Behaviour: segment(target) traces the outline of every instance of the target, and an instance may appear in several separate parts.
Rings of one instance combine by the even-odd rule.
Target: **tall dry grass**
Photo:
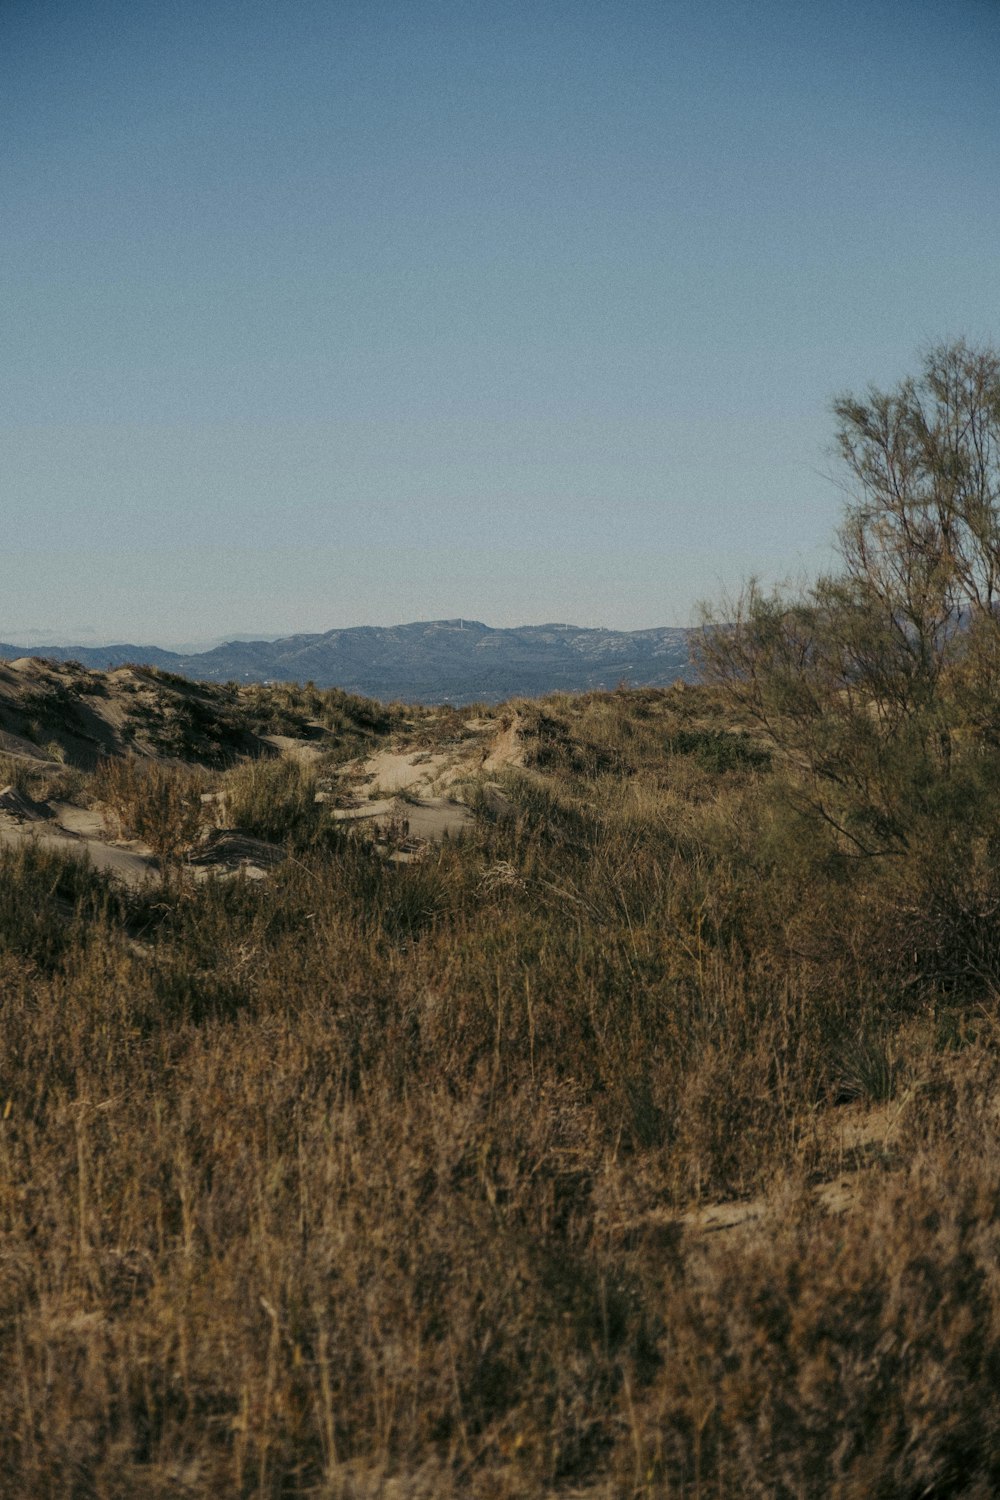
[[[903,869],[845,863],[833,841],[804,837],[781,780],[709,694],[589,695],[522,707],[529,767],[505,774],[503,810],[484,798],[473,835],[399,868],[359,841],[326,841],[306,771],[263,762],[218,779],[258,832],[295,828],[294,855],[266,883],[182,881],[127,901],[102,879],[37,854],[0,857],[0,1163],[0,1361],[9,1373],[0,1420],[0,1488],[22,1496],[659,1496],[992,1495],[1000,1484],[1000,1438],[993,1394],[1000,1366],[997,1022],[988,934],[989,860],[936,863],[917,850]],[[844,1145],[837,1118],[866,1108],[894,1112],[892,1148]],[[744,1229],[704,1236],[684,1217],[700,1204],[755,1202]],[[847,1179],[844,1213],[825,1210],[816,1182]]]
[[[94,800],[106,810],[116,836],[146,842],[157,857],[165,863],[177,862],[196,840],[204,822],[201,794],[207,785],[205,774],[197,768],[179,766],[144,757],[131,755],[102,760],[92,778],[91,789]]]

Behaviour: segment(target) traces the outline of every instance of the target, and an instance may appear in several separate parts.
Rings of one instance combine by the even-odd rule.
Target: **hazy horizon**
[[[65,638],[57,632],[43,629],[29,629],[18,632],[5,631],[0,624],[0,642],[20,646],[62,648],[76,646],[89,649],[127,645],[156,648],[186,655],[204,653],[224,644],[240,642],[274,641],[302,635],[325,634],[338,630],[367,627],[351,626],[332,626],[329,631],[272,631],[248,632],[236,631],[202,641],[173,641],[160,639],[134,640],[106,637],[96,632],[90,632],[74,639]],[[572,621],[539,620],[518,622],[513,626],[501,626],[469,616],[442,615],[426,619],[382,621],[366,628],[398,629],[421,624],[449,623],[461,619],[471,624],[481,624],[490,629],[523,629],[558,628],[615,630],[605,624],[587,625]],[[667,620],[648,625],[636,627],[636,631],[680,628]]]
[[[0,12],[0,182],[6,297],[0,421],[0,485],[6,534],[0,634],[143,644],[278,635],[466,614],[502,627],[556,619],[623,630],[693,622],[697,602],[734,590],[751,571],[772,580],[825,564],[843,496],[830,476],[831,398],[905,377],[928,342],[1000,338],[996,248],[1000,241],[1000,9],[981,0],[899,7],[884,0],[846,0],[832,11],[779,0],[622,0],[622,4],[329,3],[222,0],[212,7],[52,0]]]

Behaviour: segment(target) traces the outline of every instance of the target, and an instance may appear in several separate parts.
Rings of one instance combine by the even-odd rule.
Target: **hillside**
[[[634,632],[581,628],[563,624],[495,629],[474,620],[441,620],[388,627],[363,627],[292,636],[274,641],[235,641],[189,657],[161,649],[126,644],[99,648],[72,646],[44,648],[46,659],[73,660],[97,670],[139,662],[205,682],[311,681],[321,688],[335,687],[364,696],[425,703],[475,701],[496,702],[512,696],[612,688],[622,679],[636,685],[665,686],[678,679],[691,679],[687,630],[667,627]],[[33,654],[26,648],[0,643],[0,659]]]
[[[22,657],[0,663],[0,752],[39,761],[56,759],[91,770],[101,758],[130,751],[210,764],[230,763],[239,755],[263,754],[266,748],[252,727],[247,710],[234,693],[206,687],[147,668],[122,667],[108,673],[89,669],[77,663]]]

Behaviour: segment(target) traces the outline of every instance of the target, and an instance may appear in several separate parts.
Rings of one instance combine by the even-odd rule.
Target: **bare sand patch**
[[[452,786],[512,766],[524,765],[525,755],[519,715],[503,722],[498,731],[495,720],[469,720],[465,727],[473,731],[471,737],[447,742],[432,751],[423,746],[399,744],[345,763],[338,771],[338,776],[346,782],[361,783],[388,797],[401,793],[416,793],[423,799],[437,799]]]
[[[520,767],[524,765],[526,754],[523,739],[523,722],[520,716],[515,714],[509,721],[502,722],[501,728],[495,736],[481,760],[480,767],[484,773],[493,774],[507,767]]]
[[[337,821],[354,824],[369,824],[380,833],[393,832],[401,838],[426,843],[439,843],[446,837],[454,837],[471,826],[475,821],[473,813],[466,805],[446,797],[408,798],[389,797],[366,802],[358,801],[352,806],[332,809],[332,816]]]
[[[359,763],[351,763],[357,767],[356,773],[362,779],[373,784],[378,789],[388,794],[439,784],[443,781],[455,780],[459,774],[467,774],[468,767],[463,765],[460,772],[454,753],[447,750],[433,753],[424,750],[382,750]]]
[[[64,856],[88,861],[96,869],[112,873],[133,889],[142,888],[159,877],[156,862],[150,851],[113,845],[96,837],[78,835],[63,827],[53,817],[47,820],[19,819],[7,812],[0,812],[0,842],[8,847],[17,847],[33,842],[39,847]]]

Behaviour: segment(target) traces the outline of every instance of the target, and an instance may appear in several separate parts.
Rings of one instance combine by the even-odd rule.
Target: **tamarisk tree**
[[[940,813],[953,817],[1000,780],[1000,355],[959,341],[929,351],[918,374],[888,392],[872,389],[862,398],[847,395],[835,401],[836,445],[850,496],[839,534],[839,567],[802,590],[763,590],[755,581],[715,616],[706,615],[699,645],[706,678],[723,686],[735,707],[754,720],[795,768],[803,804],[835,830],[844,849],[864,856],[904,851],[919,820]]]

